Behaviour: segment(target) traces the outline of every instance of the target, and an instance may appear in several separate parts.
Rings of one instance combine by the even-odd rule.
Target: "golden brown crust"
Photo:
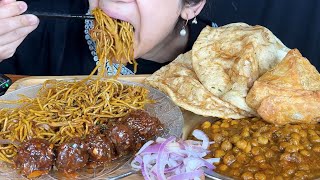
[[[289,52],[282,62],[269,71],[267,72],[256,81],[246,97],[246,101],[250,107],[257,110],[258,114],[266,121],[281,125],[288,123],[314,123],[320,121],[320,74],[310,63],[306,58],[304,58],[298,50],[294,49]]]
[[[173,62],[159,70],[145,80],[145,83],[159,89],[169,95],[170,97],[176,104],[185,109],[200,115],[206,116],[210,116],[224,118],[232,118],[237,119],[250,116],[251,115],[242,110],[234,106],[229,103],[224,101],[210,93],[199,81],[197,77],[192,68],[191,61],[191,52],[187,52],[186,54],[181,55],[175,60]]]
[[[260,116],[265,120],[272,123],[279,125],[284,125],[290,123],[296,124],[297,123],[307,123],[314,124],[320,121],[320,91],[316,92],[312,92],[308,95],[292,96],[293,97],[285,96],[269,96],[263,100],[260,106],[257,111]]]
[[[211,93],[225,101],[230,103],[239,108],[252,114],[256,113],[246,104],[245,98],[254,81],[260,76],[283,59],[289,50],[279,39],[266,28],[261,26],[250,26],[244,23],[236,23],[216,28],[206,27],[199,36],[193,47],[192,60],[194,70],[199,80]]]

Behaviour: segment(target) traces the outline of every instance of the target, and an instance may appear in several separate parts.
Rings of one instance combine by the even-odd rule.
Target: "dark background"
[[[207,4],[200,16],[215,22],[220,26],[231,23],[238,22],[244,22],[251,25],[261,25],[266,27],[272,31],[284,44],[290,48],[298,48],[304,56],[308,58],[315,67],[320,71],[320,0],[207,0]],[[78,29],[83,29],[84,25],[83,21],[76,20],[54,19],[45,20],[41,19],[39,27],[34,32],[30,34],[17,50],[17,52],[11,60],[6,60],[0,63],[0,73],[4,73],[30,75],[56,75],[89,74],[95,65],[88,47],[85,40],[83,31]],[[88,0],[26,0],[29,6],[29,10],[81,14],[87,13],[88,7]]]
[[[302,54],[310,60],[312,64],[316,66],[319,72],[320,68],[320,0],[207,0],[207,5],[201,15],[215,22],[220,26],[235,22],[244,22],[250,25],[261,25],[266,27],[272,31],[288,48],[298,48]]]

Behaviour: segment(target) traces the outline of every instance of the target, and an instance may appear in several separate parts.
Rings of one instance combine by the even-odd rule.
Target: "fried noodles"
[[[126,60],[134,64],[133,55],[133,47],[132,32],[132,27],[127,23],[120,23],[104,15],[101,10],[94,10],[93,13],[96,18],[96,25],[92,32],[93,37],[97,42],[97,51],[100,62],[91,73],[88,77],[80,81],[60,81],[54,80],[46,81],[41,88],[35,98],[30,98],[23,96],[20,100],[13,102],[3,102],[20,105],[16,108],[4,109],[0,109],[0,160],[5,162],[12,163],[12,159],[17,153],[17,148],[21,142],[34,138],[45,139],[54,144],[59,145],[75,137],[83,137],[89,134],[89,129],[93,126],[104,123],[109,120],[115,118],[123,117],[129,113],[131,109],[143,109],[146,104],[151,102],[148,98],[148,90],[143,87],[128,85],[123,84],[115,79],[109,77],[105,77],[105,65],[107,60],[119,60],[120,64]],[[97,78],[92,76],[100,69]]]
[[[106,60],[109,60],[111,66],[113,61],[119,62],[120,65],[116,74],[119,75],[121,70],[121,65],[126,63],[127,61],[131,64],[134,64],[134,71],[136,72],[137,67],[137,63],[134,59],[133,36],[133,27],[127,22],[122,21],[111,18],[107,15],[100,9],[95,9],[91,12],[95,17],[96,20],[93,28],[90,33],[91,37],[96,43],[96,50],[101,66],[106,64]],[[104,68],[98,72],[102,74],[105,73]]]

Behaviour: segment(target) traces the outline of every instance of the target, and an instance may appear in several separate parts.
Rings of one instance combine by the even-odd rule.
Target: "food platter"
[[[184,118],[184,123],[182,137],[183,139],[187,139],[187,138],[191,133],[194,128],[198,126],[202,123],[208,120],[214,123],[215,119],[213,118],[200,116],[193,113],[185,110],[181,110]],[[27,77],[29,78],[22,79],[16,82],[9,91],[11,91],[9,93],[17,89],[21,91],[21,88],[32,87],[30,88],[34,87],[48,79],[53,79],[57,77]],[[137,77],[131,76],[127,77],[125,76],[120,77],[121,80],[125,79],[127,81],[142,83],[143,83],[144,79],[150,76],[146,75],[143,75]],[[117,170],[113,172],[110,176],[115,176],[128,172],[130,167],[127,163],[126,166],[121,166],[127,161],[123,161]],[[208,172],[205,173],[206,179],[217,179],[221,180],[227,179],[225,180],[232,179],[218,174],[217,173],[211,174]],[[139,174],[134,174],[128,177],[126,178],[128,179],[142,179],[143,177]],[[59,79],[66,80],[77,78],[82,79],[81,75],[76,77],[59,77]],[[7,167],[6,171],[10,170]],[[12,173],[16,173],[15,172],[11,170]]]
[[[88,134],[88,127],[111,124],[113,129],[105,128],[109,133],[102,136],[111,136],[121,131],[115,124],[123,125],[122,117],[126,124],[128,118],[123,116],[123,112],[131,113],[135,106],[130,106],[130,102],[143,108],[146,102],[150,102],[147,96],[147,88],[151,93],[151,99],[161,102],[146,109],[149,114],[160,118],[168,132],[163,136],[168,139],[159,138],[155,141],[150,141],[142,146],[130,165],[140,171],[146,179],[162,178],[185,179],[205,176],[200,168],[207,167],[209,171],[205,172],[206,177],[214,179],[230,179],[211,172],[212,170],[230,177],[248,179],[316,178],[320,176],[319,170],[320,136],[319,115],[320,101],[320,74],[297,49],[289,49],[267,28],[260,26],[252,26],[242,23],[235,23],[218,28],[205,27],[191,50],[179,56],[170,63],[149,76],[121,76],[118,81],[110,78],[101,81],[102,76],[98,74],[97,79],[90,81],[80,81],[85,76],[41,77],[31,77],[20,80],[11,86],[8,93],[0,99],[9,100],[16,100],[18,94],[34,97],[43,82],[44,85],[36,99],[25,98],[19,102],[32,102],[31,106],[26,105],[27,113],[5,110],[1,111],[4,116],[0,119],[3,123],[3,147],[7,149],[13,148],[14,139],[23,142],[28,137],[33,136],[33,130],[29,136],[25,135],[20,120],[26,121],[26,128],[33,127],[30,123],[38,122],[34,128],[39,128],[45,138],[50,137],[50,143],[56,138],[56,131],[48,135],[48,129],[57,127],[50,123],[57,119],[72,130],[70,123],[77,120],[81,122],[91,121],[91,125],[85,124],[86,132],[83,137]],[[19,151],[18,155],[23,154],[24,149],[14,150],[4,155],[0,154],[4,161],[11,162],[8,158],[15,157],[13,154]],[[118,167],[100,171],[106,174],[118,168]],[[175,123],[177,117],[183,119],[179,127]],[[59,108],[52,108],[52,102],[58,101]],[[135,134],[142,134],[146,131],[136,128]],[[175,143],[176,138],[166,136],[172,135],[183,138]],[[132,168],[126,163],[126,168],[119,168],[125,171]],[[136,85],[145,87],[122,86],[122,84]],[[153,93],[159,91],[166,93],[158,96]],[[172,105],[161,103],[166,98]],[[67,138],[77,136],[75,133],[69,133]],[[112,139],[116,147],[124,147]],[[66,147],[75,147],[69,141]],[[26,158],[32,155],[30,151],[25,154]],[[1,104],[0,108],[13,106]],[[188,149],[189,146],[200,147],[196,149]],[[17,126],[21,126],[14,131],[10,129]],[[57,163],[60,159],[52,157]],[[148,129],[147,132],[159,132]],[[69,80],[80,80],[75,83]],[[169,114],[176,109],[177,113]],[[146,122],[146,128],[151,126]],[[155,133],[149,137],[156,137]],[[90,154],[89,150],[83,154]],[[121,157],[121,150],[117,150]],[[87,173],[80,173],[87,177]],[[129,110],[121,107],[130,107]],[[132,143],[125,141],[127,145]],[[200,161],[194,161],[193,157]],[[173,155],[169,154],[174,150]]]
[[[23,78],[19,80],[12,84],[6,93],[8,94],[14,91],[16,92],[22,89],[27,88],[32,88],[36,87],[40,84],[47,80],[55,79],[62,80],[80,79],[85,76],[31,76],[29,77]],[[203,122],[207,120],[212,120],[213,118],[201,116],[185,110],[181,109],[183,117],[184,123],[182,131],[182,139],[186,139],[195,127]],[[122,166],[125,161],[120,161],[112,167],[121,166],[116,170],[109,176],[115,176],[120,175],[129,171],[129,166],[130,165],[126,164]],[[134,76],[120,76],[119,79],[122,80],[134,82],[139,83],[143,83],[145,78],[149,77],[149,75],[138,75]],[[11,169],[7,167],[8,168],[3,167],[2,171],[8,173],[6,174],[10,175],[5,178],[17,176],[20,178],[22,178],[21,176],[17,175],[16,171]],[[229,179],[226,177],[222,176],[218,174],[206,174],[206,179],[213,179],[218,180]],[[127,177],[123,179],[142,179],[141,174],[134,174]],[[49,178],[54,179],[49,176],[41,178],[44,179]],[[105,170],[106,173],[109,170]],[[1,172],[0,175],[1,177]]]
[[[149,98],[155,100],[155,103],[150,104],[146,106],[145,110],[152,116],[157,117],[164,125],[165,133],[161,136],[165,137],[172,136],[182,137],[183,122],[183,115],[179,107],[174,104],[165,94],[151,87],[133,81],[121,81],[123,84],[139,86],[143,86],[149,90]],[[101,168],[96,169],[93,173],[91,170],[89,174],[87,170],[79,171],[79,179],[90,179],[94,178],[99,179],[108,177],[111,172],[113,176],[117,174],[117,170],[121,172],[121,167],[127,163],[132,156],[129,155],[118,159],[108,164]],[[41,84],[37,83],[33,83],[30,87],[29,85],[22,86],[17,83],[12,86],[20,87],[15,90],[8,93],[0,98],[0,100],[13,100],[17,99],[19,94],[23,94],[29,97],[34,97],[40,88],[41,88]],[[21,175],[17,174],[15,170],[3,163],[0,166],[0,179],[24,179]],[[58,174],[54,173],[41,177],[40,179],[55,179],[59,178]],[[9,105],[1,104],[0,108],[10,107],[14,107],[13,105]],[[70,80],[70,77],[61,78],[65,80]],[[32,77],[25,80],[32,81]],[[137,175],[137,179],[141,179],[141,176]],[[23,78],[20,82],[23,84]],[[133,176],[129,178],[135,178]]]

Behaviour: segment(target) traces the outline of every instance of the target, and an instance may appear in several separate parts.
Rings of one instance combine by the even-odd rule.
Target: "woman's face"
[[[113,18],[122,20],[128,22],[134,26],[135,32],[134,39],[135,37],[134,46],[135,54],[135,58],[141,57],[148,53],[164,40],[173,30],[178,20],[182,10],[181,0],[89,0],[91,9],[97,7],[101,8],[106,14]]]

